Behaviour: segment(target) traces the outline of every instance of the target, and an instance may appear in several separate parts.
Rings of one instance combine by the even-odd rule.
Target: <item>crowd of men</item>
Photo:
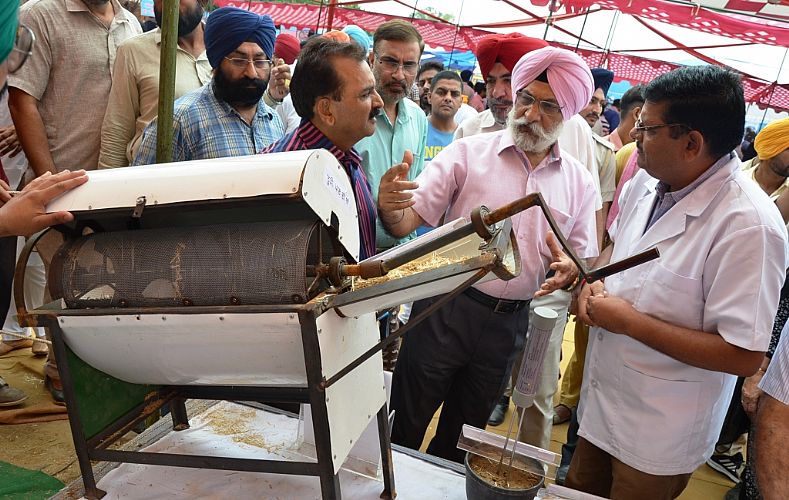
[[[740,498],[789,498],[789,454],[783,444],[789,437],[789,340],[782,334],[789,314],[787,223],[789,214],[789,118],[774,122],[755,135],[744,137],[745,104],[739,76],[715,66],[681,68],[629,89],[613,109],[606,104],[614,73],[590,67],[577,54],[516,33],[485,37],[475,49],[485,85],[474,90],[469,73],[457,74],[436,63],[419,64],[425,43],[413,24],[387,21],[371,37],[355,25],[312,38],[302,46],[294,36],[278,33],[271,17],[231,7],[216,9],[206,20],[201,0],[180,0],[172,157],[173,162],[321,148],[332,153],[350,178],[359,215],[360,257],[367,258],[467,213],[480,204],[497,207],[539,191],[576,254],[596,266],[657,246],[660,259],[594,282],[578,281],[578,270],[561,249],[542,215],[533,209],[511,218],[523,265],[518,278],[477,285],[458,295],[405,335],[394,369],[391,399],[392,442],[419,450],[432,417],[441,408],[437,429],[426,452],[456,462],[464,459],[456,444],[464,423],[481,428],[503,422],[534,307],[556,309],[560,319],[553,331],[534,404],[523,410],[520,440],[547,449],[553,423],[571,421],[556,480],[581,491],[612,498],[675,498],[686,488],[693,470],[710,460],[728,472],[739,451],[734,442],[752,430]],[[142,33],[139,22],[115,0],[40,0],[22,5],[18,30],[16,8],[0,12],[3,95],[7,91],[11,133],[0,127],[0,153],[25,153],[26,167],[3,176],[0,192],[0,250],[5,267],[17,257],[17,237],[72,218],[68,213],[46,214],[48,200],[87,181],[84,170],[156,164],[160,30]],[[13,314],[7,315],[0,355],[31,346],[35,355],[49,354],[43,339],[25,338]],[[575,352],[558,388],[561,342],[569,312],[575,316]],[[0,406],[21,405],[26,396],[0,379]],[[63,400],[56,364],[51,354],[44,371],[54,399]],[[45,281],[42,263],[39,270],[26,301],[41,303]],[[432,306],[435,297],[404,306],[399,322]],[[752,149],[756,156],[744,166],[736,152]],[[9,308],[10,278],[6,277],[2,307]],[[161,22],[162,0],[154,0],[156,19]]]

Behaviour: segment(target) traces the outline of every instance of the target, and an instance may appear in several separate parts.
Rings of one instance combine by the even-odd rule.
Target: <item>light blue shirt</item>
[[[284,136],[284,127],[280,118],[275,111],[260,100],[251,124],[247,124],[238,112],[227,103],[216,98],[214,94],[213,80],[204,86],[186,94],[175,101],[173,120],[173,162],[203,159],[242,156],[256,154],[270,144]],[[156,164],[156,146],[157,120],[153,120],[145,129],[140,145],[132,165]]]
[[[383,109],[376,119],[376,131],[372,136],[364,138],[353,147],[361,155],[363,168],[369,182],[373,196],[377,202],[380,179],[391,167],[402,162],[405,150],[410,150],[413,154],[413,162],[408,175],[408,180],[414,180],[424,168],[424,153],[427,135],[427,120],[421,108],[408,98],[400,99],[397,108],[397,118],[393,126]],[[376,224],[377,247],[383,249],[389,248],[416,237],[414,233],[397,240],[385,232],[379,218]]]
[[[442,150],[451,143],[454,137],[454,131],[450,132],[444,132],[437,130],[428,120],[428,128],[424,160],[426,163],[430,161]]]

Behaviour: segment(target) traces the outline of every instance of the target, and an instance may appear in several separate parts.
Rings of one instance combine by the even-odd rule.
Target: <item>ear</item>
[[[372,68],[374,63],[374,59],[375,55],[374,56],[374,51],[371,50],[368,55],[368,63],[371,68]]]
[[[315,114],[319,120],[332,127],[336,121],[332,104],[332,99],[325,97],[319,97],[316,101],[314,109]]]
[[[693,130],[687,134],[687,139],[685,148],[685,152],[692,160],[706,153],[705,142],[704,136],[700,132]]]
[[[642,106],[636,106],[631,110],[630,115],[634,123],[635,122],[636,122],[641,112],[642,108]]]

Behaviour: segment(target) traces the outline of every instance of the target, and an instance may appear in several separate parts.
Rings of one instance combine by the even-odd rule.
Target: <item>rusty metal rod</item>
[[[625,270],[658,258],[660,255],[657,247],[653,247],[645,251],[625,258],[601,267],[588,271],[585,277],[586,281],[590,283]]]

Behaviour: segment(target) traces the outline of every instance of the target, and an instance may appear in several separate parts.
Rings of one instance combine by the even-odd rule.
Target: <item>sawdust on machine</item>
[[[444,256],[434,252],[428,256],[405,264],[390,271],[384,276],[367,279],[358,278],[354,279],[353,288],[357,290],[382,283],[438,268],[463,261],[465,259]]]
[[[274,453],[281,449],[281,445],[272,445],[267,443],[262,434],[253,431],[250,425],[250,421],[254,419],[256,414],[255,410],[228,411],[227,409],[223,409],[212,412],[208,417],[207,424],[213,428],[216,433],[220,435],[231,436],[232,440],[237,443],[241,443],[263,449],[271,453]]]

